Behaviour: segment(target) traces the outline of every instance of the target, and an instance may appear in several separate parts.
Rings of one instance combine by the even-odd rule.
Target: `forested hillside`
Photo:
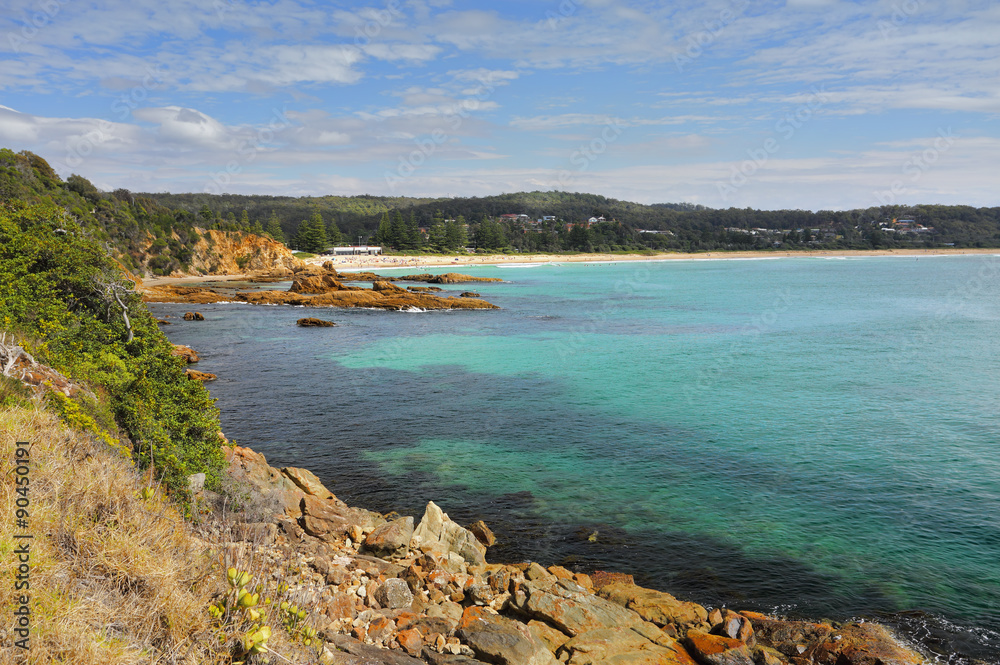
[[[204,257],[214,243],[203,240],[204,230],[268,237],[294,248],[317,253],[337,244],[372,243],[397,251],[457,251],[461,250],[541,252],[576,251],[681,251],[986,247],[1000,247],[1000,208],[932,205],[893,205],[845,211],[714,209],[684,203],[645,205],[592,194],[537,191],[468,198],[421,198],[362,196],[285,197],[238,195],[132,193],[123,189],[102,193],[81,175],[70,175],[65,182],[37,155],[0,150],[0,198],[52,202],[68,212],[99,241],[106,244],[127,269],[139,273],[165,275],[177,272],[213,272],[227,262]],[[274,245],[244,256],[227,258],[248,265],[256,256],[275,255]]]
[[[158,203],[208,220],[220,218],[233,227],[266,230],[296,246],[296,238],[304,221],[323,221],[329,243],[375,242],[399,250],[452,250],[465,245],[478,249],[512,249],[522,251],[598,251],[650,249],[680,251],[831,248],[856,249],[903,247],[1000,247],[1000,208],[929,205],[895,205],[845,211],[714,209],[685,203],[645,205],[592,194],[536,191],[485,197],[418,199],[414,198],[366,196],[287,197],[195,194],[142,194]],[[448,240],[448,219],[464,227],[464,236],[453,230]],[[526,215],[530,223],[503,220],[501,215]],[[579,228],[571,226],[602,216],[605,221]]]

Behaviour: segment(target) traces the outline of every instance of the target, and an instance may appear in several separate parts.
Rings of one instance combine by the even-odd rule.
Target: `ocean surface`
[[[505,282],[449,286],[454,291],[476,290],[500,311],[408,312],[216,305],[153,305],[155,314],[173,316],[165,333],[202,354],[199,369],[220,375],[209,387],[218,402],[226,435],[265,454],[271,464],[310,467],[341,498],[354,505],[420,517],[431,499],[462,524],[483,518],[499,536],[490,560],[535,560],[588,572],[598,568],[633,573],[638,583],[706,604],[838,620],[861,617],[886,621],[951,663],[1000,660],[1000,256],[709,260],[463,268],[464,273],[503,278]],[[336,320],[336,328],[298,328],[294,321],[304,315]],[[193,308],[206,315],[204,323],[179,320]]]

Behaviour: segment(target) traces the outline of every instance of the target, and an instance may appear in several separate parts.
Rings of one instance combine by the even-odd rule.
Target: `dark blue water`
[[[221,305],[198,306],[206,322],[179,322],[188,305],[155,305],[155,313],[175,315],[167,335],[203,354],[200,369],[220,375],[209,387],[219,403],[227,436],[266,454],[272,464],[311,467],[346,502],[419,516],[430,498],[461,522],[484,518],[501,536],[492,560],[533,559],[583,570],[607,568],[633,573],[639,582],[700,602],[817,618],[875,617],[894,623],[942,654],[972,656],[1000,663],[1000,257],[980,256],[692,261],[468,269],[470,273],[504,277],[508,283],[475,285],[501,311],[408,313]],[[337,328],[301,329],[293,323],[306,314],[336,320]]]

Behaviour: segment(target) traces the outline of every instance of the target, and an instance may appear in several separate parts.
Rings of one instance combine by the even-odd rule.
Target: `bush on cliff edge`
[[[78,400],[76,405],[88,412],[92,421],[117,428],[116,434],[128,439],[136,464],[143,469],[151,467],[170,492],[184,492],[188,475],[204,471],[209,487],[217,487],[225,459],[220,448],[218,411],[206,389],[198,382],[186,379],[181,360],[170,355],[172,348],[119,266],[88,233],[79,226],[65,210],[48,203],[32,205],[9,200],[0,204],[0,330],[13,332],[37,359],[94,388],[104,400]],[[54,405],[68,415],[66,405],[64,400]]]

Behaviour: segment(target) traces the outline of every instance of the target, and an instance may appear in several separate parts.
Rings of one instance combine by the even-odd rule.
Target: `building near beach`
[[[373,246],[360,245],[356,246],[346,246],[334,247],[327,251],[328,255],[330,252],[336,256],[355,255],[362,255],[373,256],[382,254],[382,248],[379,246]]]

